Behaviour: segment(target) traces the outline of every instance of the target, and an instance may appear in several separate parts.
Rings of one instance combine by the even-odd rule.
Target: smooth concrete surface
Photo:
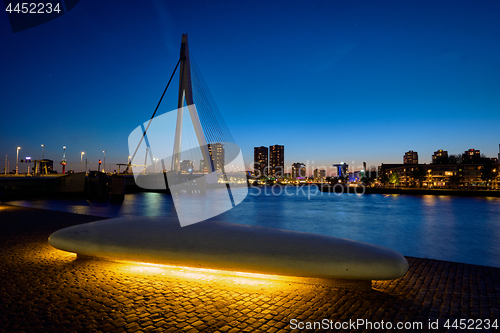
[[[234,271],[307,277],[364,280],[382,280],[395,279],[404,275],[408,269],[408,261],[399,253],[390,249],[371,244],[314,234],[212,221],[207,221],[181,228],[176,217],[121,217],[73,226],[56,231],[49,238],[49,244],[56,248],[81,255],[135,261]]]

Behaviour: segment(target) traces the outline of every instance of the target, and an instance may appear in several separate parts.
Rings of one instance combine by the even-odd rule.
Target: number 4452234
[[[6,8],[6,11],[10,13],[14,12],[19,13],[38,14],[42,14],[46,13],[49,14],[53,12],[59,13],[61,10],[58,2],[54,8],[52,3],[17,3],[12,9],[12,3],[9,3]]]
[[[499,327],[497,319],[493,320],[487,319],[458,319],[452,320],[448,319],[444,325],[445,328],[450,329],[461,329],[459,330],[468,329],[480,329],[478,330],[485,329],[498,329]]]

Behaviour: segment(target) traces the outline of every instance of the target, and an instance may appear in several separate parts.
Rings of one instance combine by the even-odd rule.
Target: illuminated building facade
[[[180,162],[180,169],[181,173],[189,173],[193,172],[193,162],[189,160],[184,160]]]
[[[432,155],[432,164],[447,164],[448,162],[448,152],[441,149],[437,151]]]
[[[382,171],[390,177],[391,174],[397,173],[399,177],[399,185],[406,187],[416,186],[445,188],[467,188],[486,185],[485,181],[481,178],[481,171],[485,164],[479,163],[472,163],[468,164],[430,164],[408,165],[387,165]],[[494,163],[493,168],[498,169],[500,165]]]
[[[215,170],[220,170],[224,171],[225,159],[225,151],[222,144],[220,143],[215,143],[211,144],[208,144],[209,151],[210,157],[214,166]]]
[[[306,169],[305,164],[298,162],[292,164],[292,178],[293,180],[300,179],[305,179],[306,175]]]
[[[326,177],[326,170],[322,169],[315,169],[313,175],[314,181],[317,182],[324,182]]]
[[[468,164],[479,163],[481,162],[481,158],[480,151],[481,150],[469,149],[462,154],[462,163],[464,164]]]
[[[270,156],[269,161],[269,170],[270,168],[269,176],[277,178],[282,178],[284,175],[284,146],[280,145],[269,146],[269,152]]]
[[[200,161],[199,170],[203,172],[207,172],[208,170],[208,168],[206,164],[205,163],[204,159],[200,159]]]
[[[406,152],[403,158],[404,165],[405,164],[418,164],[418,153],[411,150],[407,152]]]
[[[336,168],[337,170],[337,178],[347,178],[348,176],[348,164],[342,162],[339,164],[333,164],[332,166]]]
[[[260,147],[254,147],[254,173],[255,177],[259,178],[266,177],[267,175],[268,166],[269,152],[268,147],[262,146]]]

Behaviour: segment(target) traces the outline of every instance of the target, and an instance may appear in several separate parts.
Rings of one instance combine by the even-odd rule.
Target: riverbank
[[[411,268],[403,278],[389,281],[373,281],[373,291],[361,291],[341,289],[330,286],[282,281],[245,275],[236,276],[172,267],[158,267],[90,260],[76,259],[74,255],[56,250],[48,245],[47,237],[59,228],[100,219],[92,216],[0,205],[0,239],[3,245],[0,251],[2,283],[0,287],[0,331],[105,331],[122,332],[127,331],[206,332],[254,331],[287,332],[300,323],[314,323],[325,319],[337,325],[351,321],[362,320],[376,324],[382,321],[396,325],[400,322],[414,325],[421,323],[423,328],[415,327],[416,331],[429,330],[429,321],[443,331],[446,323],[453,324],[454,319],[474,320],[474,327],[485,328],[487,318],[492,322],[500,317],[500,268],[407,257]],[[369,331],[366,325],[345,331]]]

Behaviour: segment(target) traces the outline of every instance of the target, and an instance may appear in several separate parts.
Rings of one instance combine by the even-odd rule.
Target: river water
[[[500,267],[500,198],[481,198],[473,197],[390,195],[371,194],[367,195],[321,193],[310,187],[289,187],[285,193],[284,188],[258,187],[249,189],[249,194],[240,205],[212,219],[235,223],[254,225],[315,233],[377,244],[397,250],[404,255],[482,265]],[[29,200],[8,202],[15,205],[108,217],[131,215],[164,216],[176,213],[171,196],[157,193],[127,194],[123,203],[103,203],[80,200]]]

